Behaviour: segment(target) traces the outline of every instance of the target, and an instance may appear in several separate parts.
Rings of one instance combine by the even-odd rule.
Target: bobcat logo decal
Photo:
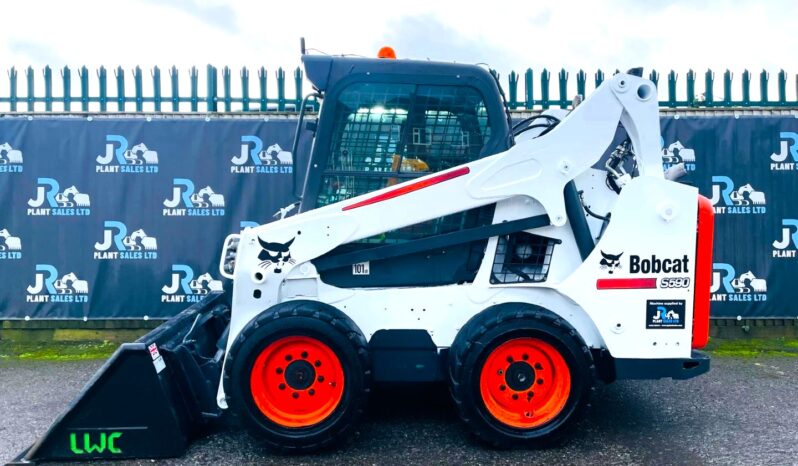
[[[601,270],[608,270],[608,273],[612,274],[615,269],[621,269],[620,259],[624,252],[616,255],[610,254],[605,253],[604,251],[600,251],[603,257],[600,262],[600,266]]]
[[[274,243],[264,241],[258,238],[259,243],[263,250],[259,253],[258,257],[262,262],[259,263],[259,267],[267,269],[274,264],[274,273],[277,274],[281,273],[286,263],[294,265],[295,261],[291,256],[289,249],[295,238],[285,243]]]

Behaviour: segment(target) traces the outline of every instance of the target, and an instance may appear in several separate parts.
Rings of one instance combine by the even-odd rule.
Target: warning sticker
[[[154,343],[150,345],[149,344],[148,349],[149,351],[153,360],[154,360],[160,357],[160,354],[156,344]]]
[[[154,367],[155,367],[156,373],[160,373],[166,367],[165,362],[163,358],[160,354],[156,344],[154,343],[150,345],[149,344],[148,349],[152,358]]]

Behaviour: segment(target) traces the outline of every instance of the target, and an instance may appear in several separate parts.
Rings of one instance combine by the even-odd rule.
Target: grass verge
[[[0,359],[40,360],[47,361],[70,361],[83,360],[106,359],[120,346],[116,343],[106,341],[98,342],[20,342],[4,340],[0,340]]]
[[[798,357],[798,339],[792,338],[747,339],[721,339],[713,338],[709,343],[705,349],[713,356],[729,357],[739,357],[748,358],[760,356],[771,356]]]

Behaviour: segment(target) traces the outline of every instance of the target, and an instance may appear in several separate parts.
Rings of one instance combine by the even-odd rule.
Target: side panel
[[[697,189],[661,179],[641,177],[635,179],[624,188],[612,213],[612,219],[604,235],[586,261],[558,289],[579,304],[594,320],[613,358],[685,358],[690,356],[696,256]]]

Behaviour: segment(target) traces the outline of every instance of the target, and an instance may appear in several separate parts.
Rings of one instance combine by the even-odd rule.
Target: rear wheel
[[[277,305],[248,324],[233,344],[225,368],[225,390],[231,410],[241,418],[252,434],[272,448],[287,451],[309,451],[325,447],[345,437],[352,430],[364,408],[369,389],[370,375],[365,338],[349,318],[332,306],[312,301],[293,301]]]
[[[529,446],[540,445],[559,438],[573,423],[587,402],[594,378],[594,368],[590,351],[573,328],[568,323],[549,311],[532,305],[511,303],[500,305],[487,309],[470,320],[459,333],[450,350],[450,382],[451,392],[463,420],[479,438],[496,447]]]

